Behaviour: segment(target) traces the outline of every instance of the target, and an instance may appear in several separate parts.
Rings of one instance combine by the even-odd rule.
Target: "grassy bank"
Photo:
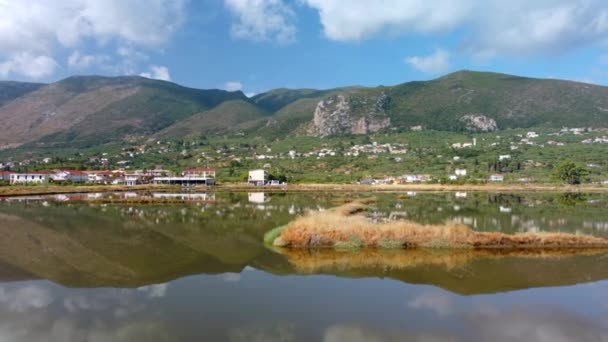
[[[495,232],[476,232],[466,226],[457,224],[427,225],[406,221],[374,222],[365,216],[356,214],[367,209],[365,203],[355,201],[329,210],[311,213],[296,219],[278,231],[274,231],[272,244],[279,247],[302,248],[320,248],[329,247],[338,249],[369,248],[388,248],[479,249],[577,248],[608,248],[608,239],[590,236],[560,233],[526,233],[513,235]],[[265,241],[269,242],[270,236]]]

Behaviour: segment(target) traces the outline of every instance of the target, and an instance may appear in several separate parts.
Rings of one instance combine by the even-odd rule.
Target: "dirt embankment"
[[[475,185],[471,184],[459,185],[425,184],[360,185],[354,184],[292,184],[285,186],[252,186],[240,183],[223,183],[212,187],[201,186],[191,187],[188,191],[203,192],[258,192],[297,193],[301,192],[330,193],[340,192],[349,193],[386,192],[390,193],[407,192],[456,192],[460,191],[475,192],[498,192],[502,193],[517,192],[608,192],[608,186],[596,185],[585,185],[577,186],[546,184],[487,184]],[[54,185],[40,186],[0,186],[0,197],[55,194],[96,192],[131,191],[164,191],[181,191],[182,187],[173,185],[155,185],[150,184],[137,186],[113,185],[74,185],[58,186]]]
[[[487,249],[570,248],[608,248],[608,239],[591,236],[561,233],[525,233],[513,235],[495,232],[477,232],[466,226],[457,224],[426,225],[408,221],[374,222],[362,214],[368,209],[366,203],[356,201],[329,210],[312,213],[298,218],[284,226],[267,233],[265,241],[279,247],[306,248],[332,247],[337,248],[357,248],[361,247],[382,248],[454,248]]]

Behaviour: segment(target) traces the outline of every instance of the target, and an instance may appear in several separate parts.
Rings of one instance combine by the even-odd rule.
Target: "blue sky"
[[[608,2],[603,0],[433,0],[209,0],[205,1],[169,0],[32,0],[28,1],[0,0],[0,79],[50,82],[75,74],[136,75],[168,80],[191,87],[237,89],[249,94],[280,87],[299,88],[327,88],[350,85],[390,85],[415,80],[431,79],[461,69],[492,71],[533,77],[560,78],[608,85]]]

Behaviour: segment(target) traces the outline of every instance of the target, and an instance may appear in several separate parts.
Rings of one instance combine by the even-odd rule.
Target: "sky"
[[[240,90],[250,95],[281,87],[322,89],[354,85],[368,86],[391,85],[417,80],[431,79],[462,69],[498,72],[532,77],[564,79],[608,85],[608,0],[270,0],[0,0],[0,80],[51,82],[73,75],[135,75],[172,81],[189,87]]]

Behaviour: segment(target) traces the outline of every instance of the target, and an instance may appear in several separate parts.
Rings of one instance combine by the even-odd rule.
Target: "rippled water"
[[[19,198],[0,201],[0,341],[435,341],[608,341],[608,251],[558,251],[505,253],[465,251],[384,251],[272,250],[262,244],[263,233],[311,210],[322,210],[351,200],[352,194],[100,194]],[[371,214],[376,220],[413,220],[426,223],[461,222],[481,231],[523,232],[528,231],[559,231],[608,236],[608,196],[601,194],[538,194],[504,195],[472,193],[410,194],[373,194],[379,199]],[[148,198],[186,201],[172,204],[136,204],[137,200]]]

